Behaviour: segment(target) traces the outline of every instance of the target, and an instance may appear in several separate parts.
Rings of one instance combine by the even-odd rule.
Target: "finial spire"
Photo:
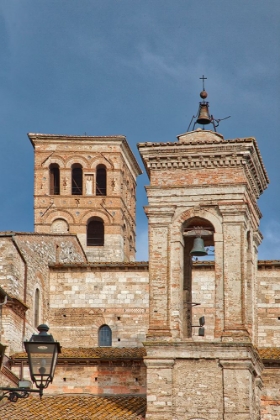
[[[203,125],[203,130],[205,125],[207,125],[211,123],[215,132],[221,120],[229,118],[230,117],[228,117],[221,119],[215,119],[209,112],[209,102],[204,101],[208,95],[206,91],[205,90],[205,86],[204,82],[208,79],[203,74],[201,78],[200,76],[200,80],[202,80],[202,86],[203,90],[200,92],[200,96],[203,102],[199,102],[199,106],[198,111],[196,116],[193,116],[187,131],[189,131],[189,129],[193,121],[194,118],[195,120],[192,130],[194,130],[195,125],[198,124]]]
[[[203,91],[205,91],[204,82],[204,80],[207,80],[207,76],[206,78],[203,74],[203,76],[199,78],[202,80],[203,86]]]

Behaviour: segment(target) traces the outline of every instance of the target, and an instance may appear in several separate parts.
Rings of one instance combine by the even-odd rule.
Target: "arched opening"
[[[97,217],[93,217],[95,218],[90,219],[87,225],[87,246],[104,246],[104,223],[102,219]]]
[[[202,265],[209,260],[209,265],[213,264],[215,251],[214,246],[214,226],[208,221],[199,217],[195,217],[185,222],[183,226],[184,246],[184,260],[183,283],[184,308],[183,327],[184,335],[187,337],[192,337],[194,325],[198,325],[198,320],[193,318],[193,308],[200,308],[194,312],[202,314],[203,316],[205,308],[200,306],[200,298],[205,295],[204,288],[211,285],[201,284],[201,279],[193,276],[193,270],[199,271]],[[212,280],[210,274],[209,276],[208,283],[212,285]]]
[[[100,327],[98,333],[98,344],[100,347],[103,346],[108,346],[106,347],[112,346],[112,333],[111,328],[107,325],[105,324]]]
[[[106,167],[103,165],[98,165],[96,171],[96,195],[100,195],[105,196],[107,192],[106,189],[107,180],[105,179],[107,178],[106,171]]]
[[[49,167],[49,177],[50,183],[49,185],[50,195],[59,195],[60,193],[60,172],[59,165],[57,164],[51,164]]]
[[[40,323],[40,291],[37,287],[35,291],[34,306],[34,327],[38,327]]]
[[[71,170],[72,168],[72,195],[82,195],[83,191],[83,175],[82,166],[79,164],[73,164]]]

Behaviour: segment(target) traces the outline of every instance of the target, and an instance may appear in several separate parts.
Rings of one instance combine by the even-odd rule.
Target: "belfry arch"
[[[192,313],[193,315],[193,307],[200,305],[200,301],[198,303],[193,295],[193,267],[198,261],[207,259],[211,256],[211,260],[214,261],[214,226],[208,220],[196,216],[185,221],[182,226],[183,242],[184,247],[183,250],[183,280],[182,284],[183,290],[183,309],[182,324],[183,326],[182,331],[183,337],[191,338],[193,334],[194,323]],[[207,253],[207,256],[192,255],[201,252],[204,248]],[[201,243],[200,249],[197,246],[197,238]],[[208,252],[211,246],[211,253]]]

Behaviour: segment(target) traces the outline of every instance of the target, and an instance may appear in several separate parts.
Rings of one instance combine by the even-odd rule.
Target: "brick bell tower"
[[[35,232],[40,233],[62,234],[69,232],[77,235],[90,261],[135,261],[135,205],[136,179],[141,170],[124,136],[108,136],[104,137],[90,136],[75,136],[40,134],[29,133],[29,138],[34,148],[35,160],[34,202],[35,216]]]
[[[209,113],[209,104],[205,101],[207,94],[203,87],[197,118],[192,131],[179,135],[177,142],[157,143],[140,143],[138,147],[151,183],[147,188],[148,202],[146,209],[149,225],[150,318],[146,344],[147,356],[145,361],[147,366],[148,404],[147,419],[170,420],[206,419],[215,420],[259,420],[258,396],[261,384],[261,363],[255,348],[257,327],[257,318],[255,310],[257,285],[256,281],[257,249],[262,237],[258,228],[261,214],[256,201],[267,186],[268,179],[255,138],[226,140],[216,132],[216,121]],[[215,251],[215,259],[209,262],[197,261],[190,255],[194,240],[198,236]],[[205,334],[201,337],[194,327],[198,325],[200,316],[205,316]],[[194,129],[196,124],[205,125],[212,124],[213,130]]]

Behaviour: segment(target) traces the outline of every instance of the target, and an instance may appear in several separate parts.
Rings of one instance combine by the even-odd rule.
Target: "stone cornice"
[[[239,361],[243,360],[245,361],[252,358],[262,367],[262,360],[256,348],[250,343],[229,342],[225,343],[217,342],[178,342],[156,341],[147,341],[143,343],[148,355],[143,359],[159,359],[160,357],[169,358],[173,357],[174,358],[211,359],[215,358],[218,359],[231,361],[235,360]]]
[[[185,143],[142,143],[138,144],[138,148],[149,176],[152,171],[171,169],[182,169],[187,170],[210,169],[227,168],[244,167],[250,188],[257,198],[267,186],[269,180],[261,158],[255,138],[247,138],[245,139],[226,140],[218,139],[211,142],[207,141],[196,141]]]
[[[35,148],[36,143],[40,142],[43,143],[62,143],[68,142],[82,144],[107,144],[118,143],[122,145],[124,154],[128,160],[131,162],[136,176],[142,174],[142,171],[124,135],[100,136],[74,135],[43,134],[41,133],[28,133],[28,136],[34,148]]]

